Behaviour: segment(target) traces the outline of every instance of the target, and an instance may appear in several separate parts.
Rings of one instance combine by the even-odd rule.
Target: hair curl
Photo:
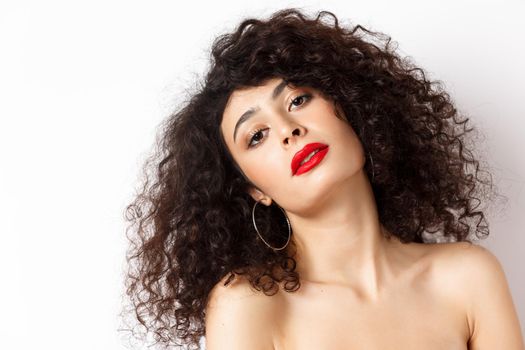
[[[293,292],[301,286],[292,249],[272,251],[256,236],[250,214],[254,203],[246,190],[252,185],[236,164],[225,145],[220,128],[224,108],[231,93],[236,89],[260,85],[270,78],[279,77],[295,85],[315,88],[341,107],[360,139],[366,152],[371,153],[374,169],[368,161],[364,166],[368,175],[374,174],[372,185],[381,224],[404,242],[427,242],[441,233],[441,240],[470,242],[471,227],[477,237],[489,235],[484,214],[473,201],[481,202],[479,197],[490,200],[495,193],[492,181],[477,177],[482,172],[478,161],[466,147],[467,119],[462,120],[450,97],[441,86],[441,82],[428,80],[423,70],[396,54],[390,37],[359,26],[340,26],[334,13],[322,11],[314,18],[306,17],[299,9],[291,8],[276,12],[267,19],[245,19],[234,32],[218,36],[213,44],[211,65],[204,82],[182,108],[172,113],[162,126],[154,152],[145,162],[143,183],[139,193],[126,208],[125,217],[130,223],[127,231],[131,246],[128,252],[129,271],[126,279],[127,293],[132,301],[134,311],[141,325],[153,333],[156,342],[177,346],[176,338],[196,349],[205,332],[204,321],[206,303],[210,290],[224,277],[229,275],[226,285],[236,274],[245,276],[252,286],[272,296],[283,280],[285,292]],[[267,227],[279,227],[282,214],[265,217]],[[333,18],[333,23],[324,20],[326,15]],[[482,185],[490,185],[485,192]]]

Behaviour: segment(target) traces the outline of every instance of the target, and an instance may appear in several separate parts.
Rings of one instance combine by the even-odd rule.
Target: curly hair
[[[276,294],[281,281],[286,292],[294,292],[300,288],[300,277],[295,269],[294,249],[275,251],[268,249],[255,233],[251,217],[254,200],[246,191],[252,184],[242,172],[227,149],[219,126],[230,94],[237,89],[259,86],[270,78],[279,77],[296,86],[306,86],[316,89],[339,105],[374,162],[365,164],[365,170],[371,181],[380,221],[385,228],[404,242],[468,241],[489,235],[484,212],[478,208],[484,198],[489,203],[497,193],[491,177],[483,178],[480,163],[468,148],[467,119],[463,119],[440,81],[430,81],[423,70],[397,54],[389,36],[359,26],[341,26],[333,13],[321,10],[315,18],[307,16],[295,7],[274,12],[267,20],[245,18],[234,31],[216,37],[211,50],[211,65],[204,81],[180,108],[169,116],[160,127],[153,154],[145,161],[141,186],[133,202],[126,207],[125,218],[130,222],[126,232],[131,244],[127,256],[126,293],[132,302],[132,309],[143,328],[152,335],[157,343],[178,346],[177,339],[195,349],[205,333],[205,310],[210,290],[226,276],[225,286],[237,275],[244,275],[254,288],[268,295]],[[267,215],[264,225],[277,232],[282,219],[280,215]]]

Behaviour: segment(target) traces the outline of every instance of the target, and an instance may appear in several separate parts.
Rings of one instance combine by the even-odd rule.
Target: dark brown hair
[[[254,288],[273,296],[281,282],[288,293],[300,288],[300,277],[295,270],[294,249],[272,251],[258,238],[252,223],[251,212],[254,202],[246,190],[251,184],[232,159],[220,133],[222,115],[229,96],[236,89],[260,85],[270,78],[279,77],[294,85],[315,88],[341,107],[373,161],[364,165],[372,185],[380,221],[385,228],[404,242],[429,242],[434,234],[450,241],[471,241],[472,235],[479,238],[489,234],[484,213],[478,207],[482,199],[489,201],[496,195],[491,176],[483,179],[479,162],[467,147],[468,118],[462,120],[450,97],[443,89],[440,81],[429,81],[423,70],[396,53],[389,36],[359,26],[340,26],[334,13],[321,10],[315,18],[307,16],[297,9],[284,9],[273,14],[267,19],[246,19],[231,33],[220,35],[213,43],[211,65],[203,83],[178,110],[173,112],[161,127],[155,150],[143,167],[143,183],[132,203],[126,209],[126,219],[130,222],[127,233],[131,244],[128,254],[127,293],[140,326],[154,335],[155,342],[173,346],[179,340],[195,349],[204,333],[205,308],[210,290],[225,276],[244,275]],[[286,237],[288,230],[281,230],[283,217],[278,214],[266,216],[266,226]]]

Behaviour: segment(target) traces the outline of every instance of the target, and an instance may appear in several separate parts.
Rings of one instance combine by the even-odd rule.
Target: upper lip
[[[322,150],[323,149],[327,147],[328,147],[328,145],[321,143],[317,142],[315,143],[310,143],[306,145],[294,155],[294,156],[291,163],[292,174],[295,174],[300,165],[301,161],[309,155],[309,154],[318,149]]]

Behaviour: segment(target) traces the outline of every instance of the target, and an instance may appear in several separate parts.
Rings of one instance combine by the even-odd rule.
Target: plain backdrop
[[[123,210],[133,194],[140,166],[151,148],[158,124],[180,103],[183,89],[192,89],[205,72],[211,42],[218,35],[231,30],[246,16],[264,17],[282,7],[297,6],[311,13],[321,10],[332,10],[343,23],[360,24],[389,35],[398,43],[398,52],[410,57],[434,79],[441,80],[456,102],[459,109],[471,117],[471,124],[486,136],[478,149],[492,167],[495,183],[508,199],[505,209],[487,213],[491,235],[482,244],[495,253],[504,267],[523,329],[525,325],[525,199],[525,159],[521,151],[525,146],[525,96],[524,1],[518,1],[287,1],[189,1],[0,1],[0,218],[1,228],[0,349],[125,349],[126,339],[118,332],[126,242],[124,232]]]

